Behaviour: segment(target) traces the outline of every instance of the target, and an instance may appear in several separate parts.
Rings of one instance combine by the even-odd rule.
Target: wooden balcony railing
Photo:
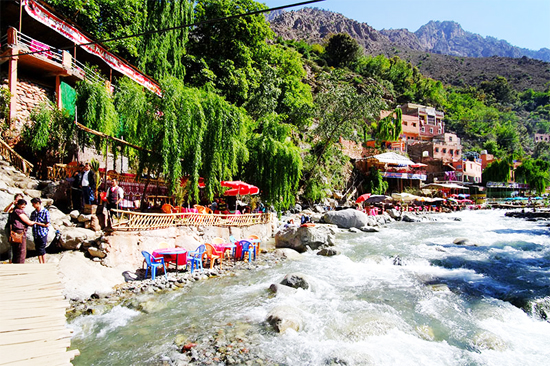
[[[236,215],[212,214],[186,213],[173,213],[169,214],[159,213],[142,213],[129,211],[113,210],[122,216],[118,219],[114,218],[113,229],[123,231],[131,231],[161,229],[182,226],[222,226],[239,227],[250,226],[260,224],[268,224],[273,222],[273,213],[246,214]]]
[[[18,154],[4,141],[0,138],[0,155],[13,166],[28,176],[32,171],[34,166],[29,162]]]

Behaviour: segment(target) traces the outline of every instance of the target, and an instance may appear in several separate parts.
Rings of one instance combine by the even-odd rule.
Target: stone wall
[[[122,267],[141,268],[143,261],[142,251],[152,252],[160,247],[181,247],[188,250],[194,250],[200,245],[204,243],[211,243],[214,237],[220,237],[228,240],[230,235],[234,236],[237,240],[245,238],[251,235],[256,235],[262,239],[261,249],[267,249],[268,243],[272,242],[276,223],[271,224],[257,225],[242,228],[234,227],[175,227],[166,229],[152,230],[147,230],[135,232],[116,231],[106,237],[107,256],[101,262],[108,267]]]
[[[20,76],[17,85],[17,92],[16,96],[17,100],[17,117],[16,121],[12,121],[12,126],[10,130],[10,137],[14,137],[19,136],[23,128],[28,122],[32,111],[42,103],[49,101],[55,101],[55,92],[54,88],[43,86],[45,85],[38,84],[26,78]],[[3,72],[1,75],[2,85],[7,87],[8,83],[7,74]]]

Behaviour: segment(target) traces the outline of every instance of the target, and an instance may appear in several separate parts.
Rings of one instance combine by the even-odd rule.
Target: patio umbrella
[[[411,202],[412,202],[419,197],[408,193],[393,193],[392,196],[393,199],[397,201],[406,202],[410,203]]]
[[[370,193],[366,193],[362,195],[357,198],[356,203],[360,203],[368,199],[371,195]]]
[[[364,202],[367,204],[373,204],[385,202],[391,200],[391,197],[384,195],[372,195]]]
[[[232,188],[224,192],[224,196],[233,196],[250,195],[254,195],[259,193],[259,188],[253,185],[240,181],[223,181],[220,183],[222,187]],[[237,202],[236,204],[236,211],[237,209]]]

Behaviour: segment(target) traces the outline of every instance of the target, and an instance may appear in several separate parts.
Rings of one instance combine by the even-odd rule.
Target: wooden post
[[[17,30],[12,27],[8,28],[7,36],[8,42],[11,46],[11,50],[9,62],[8,79],[9,91],[11,95],[9,105],[10,109],[9,114],[10,121],[16,120],[17,114],[17,80],[18,58],[19,49],[17,37]]]
[[[55,80],[56,82],[55,91],[56,89],[56,105],[59,111],[60,110],[61,110],[63,106],[62,105],[62,100],[60,82],[60,77],[61,76],[57,75]]]

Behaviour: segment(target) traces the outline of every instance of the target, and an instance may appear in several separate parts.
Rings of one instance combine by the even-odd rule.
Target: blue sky
[[[338,12],[349,18],[366,23],[378,30],[406,28],[412,32],[431,20],[452,20],[460,24],[464,30],[484,36],[490,36],[508,41],[512,45],[530,49],[537,50],[543,47],[550,48],[550,0],[376,0],[326,0],[309,6]],[[300,2],[306,0],[256,0],[264,3],[270,7],[275,7]]]

